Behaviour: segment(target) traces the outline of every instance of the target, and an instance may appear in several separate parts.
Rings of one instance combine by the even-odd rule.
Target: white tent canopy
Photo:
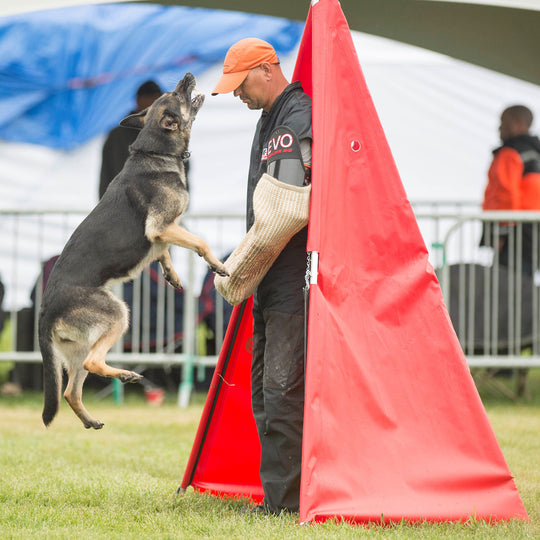
[[[341,0],[341,5],[351,29],[400,41],[443,53],[479,65],[518,77],[540,85],[540,71],[538,67],[537,52],[540,48],[540,0]],[[309,0],[292,2],[288,0],[274,0],[270,2],[247,0],[141,0],[147,3],[200,7],[214,9],[231,10],[284,17],[295,20],[304,21],[310,4]],[[94,0],[22,0],[15,2],[8,0],[0,0],[0,16],[37,10],[102,2]]]

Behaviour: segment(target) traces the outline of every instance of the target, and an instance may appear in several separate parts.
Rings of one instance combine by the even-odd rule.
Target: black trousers
[[[260,475],[264,491],[264,504],[269,511],[277,513],[283,510],[297,512],[299,507],[304,401],[304,319],[303,306],[293,313],[284,313],[271,309],[264,309],[255,295],[254,309],[253,356],[251,373],[252,391],[252,406],[261,445],[261,458]]]
[[[537,263],[540,258],[540,231],[537,223],[524,223],[516,225],[507,226],[502,226],[498,236],[495,236],[494,231],[495,224],[484,223],[480,242],[479,246],[489,246],[494,248],[496,256],[500,265],[517,269],[518,255],[518,246],[521,242],[521,270],[524,274],[533,275],[535,271],[533,258],[536,251]]]
[[[508,233],[503,236],[503,240],[499,255],[499,264],[508,267],[512,266],[517,268],[518,252],[518,247],[520,236],[516,226],[509,228]],[[521,269],[523,273],[530,275],[534,275],[533,260],[533,227],[537,226],[532,223],[523,223],[521,226]]]

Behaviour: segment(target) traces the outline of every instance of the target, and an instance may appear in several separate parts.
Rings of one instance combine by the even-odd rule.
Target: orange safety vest
[[[538,138],[525,135],[513,139],[494,152],[495,155],[488,173],[488,183],[485,190],[483,206],[483,210],[540,210],[540,148],[537,144]]]

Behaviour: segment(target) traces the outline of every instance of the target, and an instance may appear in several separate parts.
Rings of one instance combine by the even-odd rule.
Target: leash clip
[[[307,252],[307,262],[305,278],[305,285],[304,290],[307,295],[308,291],[309,293],[310,285],[317,284],[318,271],[318,267],[319,253],[315,251],[311,252]]]
[[[317,251],[313,251],[312,253],[311,251],[310,266],[310,284],[317,284],[318,272],[319,254]]]

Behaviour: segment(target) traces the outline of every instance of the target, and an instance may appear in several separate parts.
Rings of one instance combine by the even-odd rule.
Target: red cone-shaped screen
[[[312,93],[314,133],[312,195],[308,249],[319,253],[318,283],[311,285],[300,521],[323,520],[336,515],[352,521],[449,520],[527,518],[526,512],[486,415],[445,308],[438,283],[428,260],[428,255],[361,72],[350,32],[337,0],[320,0],[311,6],[295,74]]]
[[[442,295],[359,66],[350,32],[337,0],[319,0],[310,9],[294,75],[313,98],[313,168],[308,250],[318,253],[319,264],[317,280],[310,289],[309,326],[300,521],[321,521],[335,516],[356,522],[447,520],[528,518],[478,395],[443,302]],[[251,300],[234,311],[182,485],[221,494],[246,495],[261,501],[262,493],[258,472],[260,450],[249,398]]]
[[[260,453],[260,446],[251,407],[250,380],[252,325],[251,311],[253,302],[251,298],[242,304],[234,308],[209,391],[195,440],[181,486],[185,490],[190,484],[197,490],[210,492],[220,495],[251,497],[256,502],[262,501],[263,493],[259,475]]]

